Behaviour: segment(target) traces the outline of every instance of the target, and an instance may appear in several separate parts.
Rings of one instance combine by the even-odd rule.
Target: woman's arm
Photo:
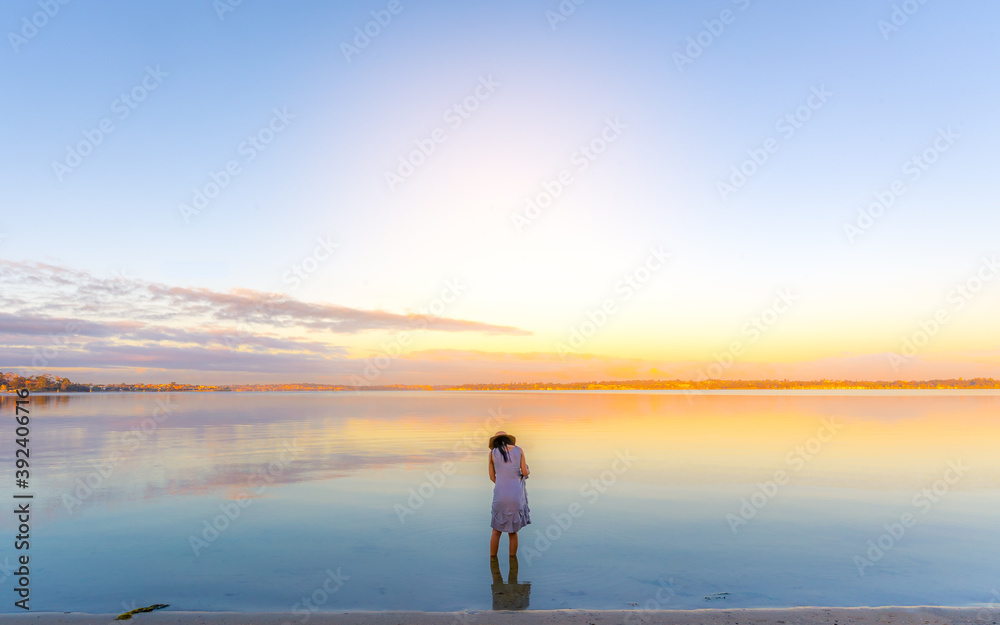
[[[528,468],[523,450],[522,450],[520,462],[520,468],[522,476],[526,477],[530,474],[530,470]]]
[[[496,476],[494,462],[493,457],[492,448],[489,453],[489,477],[494,484],[496,481]]]

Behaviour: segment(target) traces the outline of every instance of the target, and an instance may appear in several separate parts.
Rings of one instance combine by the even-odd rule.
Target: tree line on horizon
[[[69,392],[90,390],[90,385],[72,383],[68,378],[62,378],[48,374],[43,374],[25,377],[12,372],[8,373],[0,372],[0,390],[14,390],[26,388],[31,391],[62,391]]]
[[[26,388],[31,391],[48,392],[70,392],[117,391],[173,391],[196,390],[196,385],[179,384],[174,382],[162,384],[127,383],[126,382],[107,384],[76,383],[67,378],[59,377],[48,373],[29,376],[22,376],[13,372],[0,372],[0,391],[10,391]]]

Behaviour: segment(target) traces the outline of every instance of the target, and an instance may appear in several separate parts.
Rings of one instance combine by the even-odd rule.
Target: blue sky
[[[988,280],[961,311],[952,311],[947,295],[996,253],[995,153],[998,136],[998,5],[985,2],[599,2],[250,2],[221,11],[216,2],[63,4],[5,2],[0,15],[8,46],[1,53],[0,181],[5,192],[0,256],[4,261],[0,369],[26,369],[52,328],[79,319],[102,329],[100,338],[74,333],[42,369],[77,379],[348,381],[455,280],[462,294],[436,307],[449,329],[420,328],[377,378],[393,382],[696,376],[738,337],[747,349],[716,377],[916,377],[1000,374],[997,286]],[[561,352],[595,306],[617,297],[617,281],[642,265],[655,245],[671,251],[671,260],[570,354]],[[272,292],[295,304],[281,321],[261,319],[240,331],[241,312],[217,308],[236,291],[252,302]],[[956,314],[902,368],[889,365],[926,319],[944,306]],[[750,346],[742,327],[769,307],[781,288],[798,293],[797,303]],[[843,229],[897,179],[906,191],[853,240]],[[180,209],[233,162],[239,170],[205,209],[185,221]],[[511,219],[564,173],[572,181],[520,231]],[[69,173],[53,171],[104,119],[113,127]],[[385,176],[434,136],[443,138],[403,182],[390,187]],[[189,289],[204,299],[183,315],[155,296],[162,288]],[[331,319],[378,319],[369,325],[313,327],[298,304],[320,306]],[[125,288],[113,312],[86,298],[111,283]],[[206,344],[205,332],[226,335],[261,338],[254,348]],[[615,137],[583,170],[573,155],[603,135]],[[757,169],[735,193],[719,193],[734,168]],[[365,28],[378,33],[347,60],[343,47]],[[935,159],[915,179],[905,163],[927,152]],[[778,120],[797,109],[809,115],[792,133]],[[771,139],[772,152],[761,165],[745,163]],[[123,109],[121,97],[134,91],[143,100]],[[288,279],[304,263],[313,269],[297,281]],[[699,54],[680,70],[676,54]],[[78,285],[67,293],[57,275]]]

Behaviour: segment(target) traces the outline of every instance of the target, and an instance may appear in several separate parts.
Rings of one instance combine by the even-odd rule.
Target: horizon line
[[[124,388],[179,391],[190,390],[293,390],[369,390],[600,390],[604,387],[613,387],[607,390],[704,390],[801,389],[805,387],[832,389],[880,389],[884,388],[911,389],[1000,389],[1000,380],[985,377],[965,378],[935,378],[920,380],[860,380],[824,378],[807,380],[766,378],[754,379],[713,379],[693,380],[644,378],[640,379],[561,382],[534,381],[530,382],[495,382],[448,384],[404,384],[358,385],[310,382],[281,382],[214,384],[210,385],[171,382],[165,383],[136,383],[124,382],[99,384],[71,382],[69,379],[47,374],[26,377],[15,374],[13,379],[0,372],[0,383],[6,392],[16,391],[10,383],[18,379],[47,386],[59,384],[56,388],[31,389],[28,383],[19,386],[40,392],[91,392],[95,389],[120,389]]]

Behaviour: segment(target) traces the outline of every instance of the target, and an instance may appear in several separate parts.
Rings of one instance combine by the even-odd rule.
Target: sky
[[[0,215],[0,370],[94,382],[426,384],[674,378],[905,379],[1000,376],[1000,278],[996,173],[1000,5],[982,0],[812,3],[750,0],[690,2],[354,0],[334,3],[206,0],[160,3],[13,0],[0,6],[0,79]]]

